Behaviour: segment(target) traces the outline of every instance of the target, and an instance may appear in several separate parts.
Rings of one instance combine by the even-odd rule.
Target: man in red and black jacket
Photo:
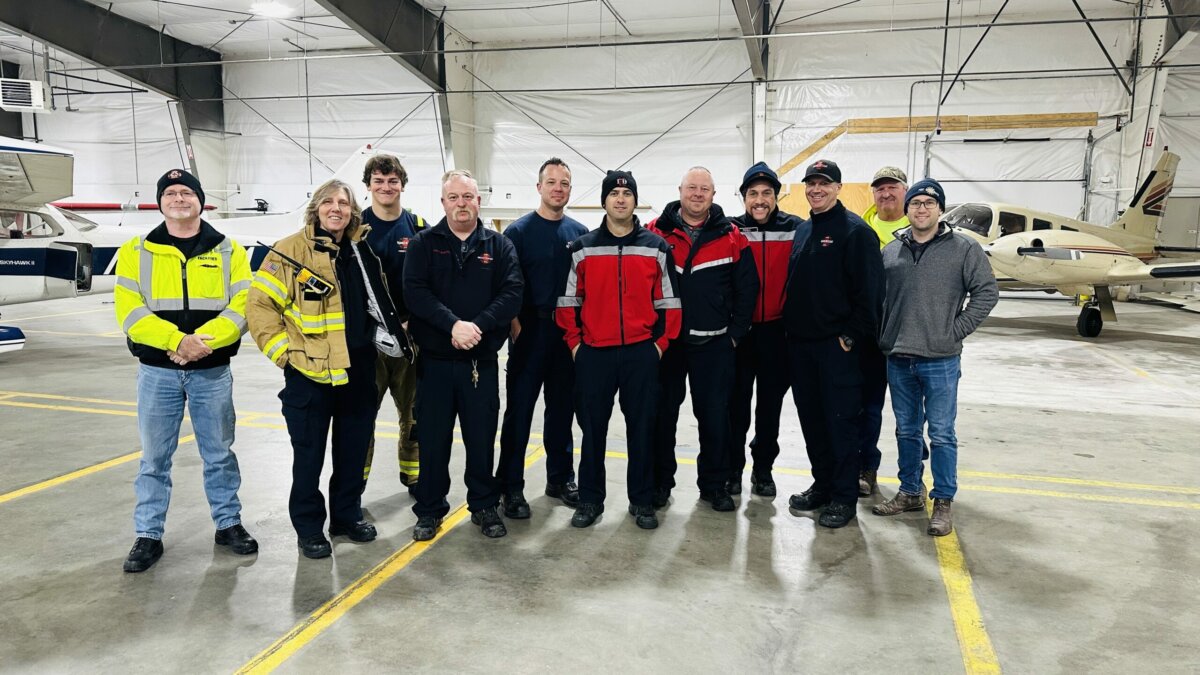
[[[751,403],[754,398],[754,438],[749,442],[752,458],[751,491],[761,496],[774,497],[777,492],[771,471],[780,451],[778,440],[781,410],[789,385],[787,365],[787,342],[782,320],[788,262],[796,229],[803,220],[778,209],[777,198],[781,184],[775,172],[762,161],[747,169],[739,190],[744,200],[746,214],[733,220],[749,242],[759,279],[759,289],[750,332],[737,346],[735,383],[730,415],[731,423],[730,470],[727,488],[731,494],[740,494],[746,461],[745,444],[751,421]]]
[[[556,319],[574,359],[576,416],[583,433],[579,474],[580,502],[572,519],[573,527],[589,527],[602,512],[606,492],[604,462],[607,432],[615,395],[619,392],[627,430],[628,455],[627,486],[631,514],[641,529],[658,527],[653,502],[653,448],[659,359],[680,329],[680,302],[675,295],[669,268],[669,250],[662,238],[642,227],[633,213],[637,200],[637,186],[631,172],[609,171],[602,184],[602,203],[607,213],[599,228],[579,237],[570,245],[571,267],[563,295],[557,300]]]
[[[680,200],[667,205],[662,215],[647,227],[663,237],[670,246],[683,310],[683,323],[677,343],[667,353],[660,367],[661,404],[655,431],[655,506],[666,506],[674,486],[676,431],[680,407],[686,395],[686,380],[690,378],[693,410],[699,426],[700,452],[697,460],[699,496],[717,511],[732,511],[736,507],[728,491],[730,430],[729,406],[735,367],[734,348],[748,334],[760,283],[746,238],[713,201],[715,187],[711,173],[703,167],[694,167],[685,174],[679,188]]]

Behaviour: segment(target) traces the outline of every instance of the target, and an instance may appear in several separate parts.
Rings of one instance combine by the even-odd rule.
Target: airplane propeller
[[[1051,260],[1078,260],[1082,258],[1082,252],[1070,249],[1039,246],[1033,246],[1029,247],[1017,247],[1016,254],[1023,256],[1029,256],[1043,258]]]

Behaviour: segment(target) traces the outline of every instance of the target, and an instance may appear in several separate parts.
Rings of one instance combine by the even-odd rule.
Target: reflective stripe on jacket
[[[255,274],[248,299],[246,312],[251,336],[262,352],[281,368],[289,366],[315,382],[337,386],[348,383],[349,354],[345,334],[345,318],[333,255],[338,247],[328,236],[314,237],[314,227],[306,228],[275,243],[273,248],[304,266],[333,286],[333,290],[323,296],[313,292],[297,281],[298,270],[274,252],[269,252]],[[346,235],[352,243],[359,241],[370,228],[360,227]],[[365,245],[358,251],[369,250]]]
[[[145,236],[132,238],[118,250],[114,296],[117,321],[127,337],[130,351],[144,363],[167,368],[200,369],[227,364],[240,345],[240,339],[247,329],[245,314],[247,297],[251,282],[249,260],[245,248],[216,231],[210,224],[201,221],[199,248],[202,252],[187,259],[172,242],[163,223]],[[181,367],[170,361],[166,351],[175,349],[187,334],[205,334],[213,337],[205,342],[214,350],[209,356]]]

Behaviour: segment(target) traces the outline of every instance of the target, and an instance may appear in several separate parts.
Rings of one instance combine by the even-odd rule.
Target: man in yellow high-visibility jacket
[[[256,553],[259,545],[241,524],[241,505],[237,494],[241,481],[237,458],[232,450],[235,420],[230,363],[246,330],[245,305],[251,282],[250,266],[246,250],[201,219],[205,195],[197,178],[182,169],[172,169],[157,182],[157,199],[165,221],[145,236],[134,237],[119,249],[114,294],[117,321],[126,335],[129,349],[140,361],[138,377],[138,421],[143,453],[134,486],[137,502],[133,516],[137,539],[124,564],[125,572],[141,572],[154,565],[163,553],[162,539],[172,485],[170,472],[186,404],[204,467],[204,485],[216,531],[215,542],[239,554]]]

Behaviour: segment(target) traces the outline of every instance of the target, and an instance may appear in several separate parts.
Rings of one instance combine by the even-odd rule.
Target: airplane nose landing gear
[[[1077,321],[1077,331],[1080,336],[1087,338],[1095,338],[1101,333],[1105,320],[1117,321],[1111,293],[1108,286],[1096,285],[1094,289],[1094,293],[1089,300],[1082,308]]]
[[[1099,335],[1103,327],[1103,319],[1099,308],[1094,304],[1088,304],[1082,308],[1077,321],[1077,330],[1079,335],[1086,338],[1094,338]]]

